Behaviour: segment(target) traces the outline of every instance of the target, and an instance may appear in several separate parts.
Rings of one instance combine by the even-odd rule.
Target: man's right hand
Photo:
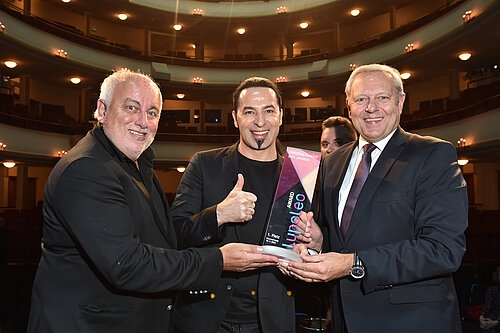
[[[261,246],[241,243],[229,243],[220,248],[223,258],[223,270],[241,272],[255,269],[266,266],[277,266],[279,261],[277,257],[270,255],[262,254],[263,249]]]
[[[224,200],[218,204],[216,208],[217,220],[219,226],[229,222],[244,222],[250,220],[254,214],[255,202],[257,201],[257,197],[252,193],[243,191],[244,178],[242,174],[238,174],[238,180],[235,186]]]

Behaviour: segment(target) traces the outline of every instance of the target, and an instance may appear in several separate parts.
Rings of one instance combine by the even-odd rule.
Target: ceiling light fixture
[[[302,91],[301,93],[301,97],[302,95],[305,99],[306,98],[310,95],[310,92],[308,91]]]
[[[285,76],[280,76],[276,78],[276,82],[279,83],[283,83],[287,81],[285,80],[287,80]]]
[[[196,49],[196,44],[192,44],[192,48],[195,49]]]
[[[4,65],[9,68],[14,68],[19,64],[15,61],[11,60],[6,60],[8,61],[4,61]]]
[[[470,60],[471,54],[472,53],[466,52],[459,54],[459,56],[458,56],[460,60],[465,61],[467,61],[469,58]]]
[[[307,22],[301,22],[299,25],[300,28],[305,29],[309,26],[309,23]]]
[[[3,165],[7,168],[11,168],[15,166],[16,164],[15,162],[7,161],[2,163],[4,164]]]
[[[360,14],[360,10],[358,9],[352,9],[350,12],[351,15],[355,17],[359,15]]]
[[[0,32],[3,32],[6,27],[1,21],[0,24]]]
[[[6,144],[2,142],[0,142],[0,151],[4,151],[6,148]]]
[[[407,72],[402,73],[400,75],[401,79],[405,80],[411,77],[411,73]]]
[[[283,6],[279,6],[281,7],[277,7],[276,10],[278,14],[283,14],[287,12],[287,8]]]
[[[460,166],[462,166],[466,165],[469,161],[468,159],[458,159],[458,161],[457,161]]]
[[[120,13],[118,14],[117,15],[118,19],[122,20],[123,21],[127,19],[128,17],[128,15],[124,13]]]
[[[179,99],[183,99],[185,96],[185,94],[181,93],[179,93],[175,96]]]
[[[182,29],[182,25],[178,24],[174,24],[176,25],[173,25],[174,30],[178,31]]]
[[[73,83],[75,85],[79,84],[81,81],[82,80],[78,77],[73,77],[70,79],[71,83]]]
[[[193,79],[193,83],[198,84],[202,84],[203,82],[203,78],[199,77],[194,77]]]
[[[181,173],[183,173],[184,172],[186,168],[182,166],[181,167],[177,167],[176,170]]]
[[[67,3],[68,3],[72,0],[62,0],[62,2]]]
[[[64,50],[63,49],[59,49],[56,51],[56,55],[62,58],[66,58],[68,53]]]
[[[199,16],[203,15],[203,10],[199,8],[195,8],[195,10],[194,8],[192,12],[193,14],[194,15],[199,15]]]
[[[246,29],[244,28],[238,28],[237,30],[238,34],[242,35],[246,33]]]

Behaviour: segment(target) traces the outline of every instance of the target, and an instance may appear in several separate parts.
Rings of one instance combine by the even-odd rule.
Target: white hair
[[[378,64],[371,64],[367,65],[364,65],[357,68],[352,72],[346,84],[345,89],[346,98],[350,98],[351,88],[353,82],[357,75],[368,72],[380,72],[384,73],[390,77],[393,81],[393,85],[396,91],[398,96],[398,100],[400,100],[404,93],[403,88],[403,83],[398,70],[392,67],[386,65]]]
[[[158,93],[160,97],[160,113],[161,111],[163,101],[161,92],[159,86],[155,83],[151,77],[143,73],[135,72],[125,68],[122,68],[105,78],[101,84],[100,91],[99,100],[103,100],[107,108],[110,104],[111,98],[113,94],[115,86],[119,82],[124,82],[131,79],[144,79],[148,81],[152,90]],[[97,108],[94,113],[94,118],[98,120],[100,119]]]

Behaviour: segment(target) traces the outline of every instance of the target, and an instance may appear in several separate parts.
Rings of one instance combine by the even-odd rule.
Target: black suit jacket
[[[366,332],[420,332],[453,333],[461,331],[456,295],[451,275],[460,265],[465,249],[464,232],[467,226],[467,202],[466,185],[458,165],[455,148],[449,143],[432,137],[424,137],[408,133],[398,128],[373,167],[358,198],[345,241],[341,235],[337,214],[339,193],[353,150],[358,143],[354,142],[340,148],[326,158],[322,170],[320,207],[322,219],[327,222],[330,230],[328,241],[331,251],[348,253],[357,251],[366,269],[366,275],[360,282],[348,277],[336,281],[333,290],[334,332],[341,332],[342,311],[349,333]]]
[[[178,233],[178,238],[182,247],[193,246],[217,246],[238,241],[238,231],[235,225],[224,225],[221,229],[217,239],[210,238],[209,233],[194,232],[195,235],[204,235],[200,238],[192,235],[193,229],[202,228],[210,229],[217,225],[216,210],[216,205],[222,201],[234,187],[237,179],[238,167],[237,144],[229,147],[202,152],[195,154],[187,168],[180,183],[172,208],[172,214]],[[192,290],[188,292],[180,293],[174,309],[174,324],[185,332],[194,333],[207,333],[216,332],[227,310],[230,300],[233,280],[238,273],[224,272],[216,287],[203,290]],[[258,288],[258,307],[260,323],[264,332],[294,332],[295,323],[293,298],[288,285],[291,281],[274,267],[260,268]]]
[[[93,332],[168,332],[172,300],[170,291],[193,288],[209,287],[215,284],[222,271],[222,256],[218,249],[191,249],[183,251],[176,251],[177,242],[175,232],[169,217],[168,206],[158,181],[152,169],[151,161],[144,161],[143,156],[153,151],[145,151],[139,160],[141,168],[149,168],[150,179],[144,180],[150,191],[127,172],[117,151],[105,136],[101,128],[95,127],[55,166],[47,182],[45,192],[44,213],[43,250],[33,288],[32,301],[28,332],[44,333]],[[155,208],[153,202],[160,203]]]

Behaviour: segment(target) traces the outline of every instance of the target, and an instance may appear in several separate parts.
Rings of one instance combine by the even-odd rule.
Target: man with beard
[[[227,244],[220,248],[175,250],[178,243],[169,212],[167,201],[152,167],[154,155],[150,146],[154,139],[158,126],[162,104],[161,90],[148,76],[123,69],[107,77],[102,84],[96,112],[97,124],[54,168],[46,184],[43,212],[44,220],[42,247],[42,255],[33,286],[28,332],[73,332],[144,332],[153,333],[168,332],[174,291],[195,288],[209,288],[216,285],[223,269],[241,271],[269,265],[276,265],[277,258],[259,253],[257,245]],[[204,238],[211,234],[209,229],[203,229]]]
[[[268,79],[253,77],[242,82],[233,94],[233,111],[234,125],[239,129],[240,141],[229,147],[197,153],[192,159],[181,181],[172,208],[172,214],[182,247],[197,245],[209,247],[234,242],[261,244],[262,238],[273,199],[283,157],[277,142],[277,137],[282,121],[282,96],[275,84]],[[290,281],[274,267],[267,267],[250,273],[224,273],[215,288],[204,290],[193,290],[180,294],[174,309],[174,322],[178,331],[191,333],[200,332],[294,332],[295,324],[293,298],[287,285]],[[207,224],[219,226],[219,237],[198,239],[190,237],[191,229]]]

